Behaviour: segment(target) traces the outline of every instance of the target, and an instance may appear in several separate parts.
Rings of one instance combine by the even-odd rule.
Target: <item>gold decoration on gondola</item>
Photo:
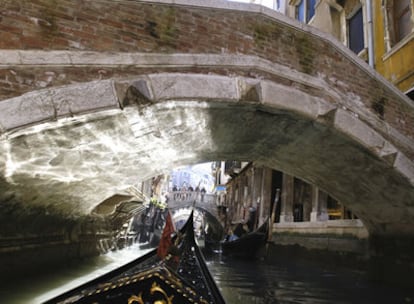
[[[132,296],[128,299],[128,304],[138,303],[139,304],[144,304],[144,301],[142,299],[142,292],[137,296],[134,295]]]
[[[168,297],[167,293],[157,284],[154,282],[150,290],[151,294],[155,294],[153,293],[158,292],[160,293],[164,296],[167,301],[168,302],[162,301],[157,301],[153,304],[173,304],[172,299],[173,301],[174,295]]]
[[[160,287],[156,282],[154,282],[151,287],[150,292],[151,295],[154,295],[156,292],[161,293],[164,298],[165,299],[160,300],[156,300],[153,304],[173,304],[173,301],[174,295],[173,295],[169,297],[165,291],[165,290]],[[142,292],[140,292],[138,296],[135,295],[131,296],[128,300],[128,304],[132,304],[136,303],[140,304],[144,304],[144,300],[142,298]]]

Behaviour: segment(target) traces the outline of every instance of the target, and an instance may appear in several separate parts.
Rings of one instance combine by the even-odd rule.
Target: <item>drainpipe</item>
[[[367,12],[368,33],[368,62],[371,67],[374,68],[374,49],[373,30],[373,23],[372,4],[372,0],[366,0]]]

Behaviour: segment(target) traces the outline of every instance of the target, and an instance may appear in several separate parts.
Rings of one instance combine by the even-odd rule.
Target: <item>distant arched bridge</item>
[[[218,211],[216,201],[216,195],[212,194],[206,194],[202,195],[200,192],[192,191],[191,192],[187,191],[172,191],[174,192],[169,192],[168,197],[169,195],[168,204],[168,208],[174,210],[182,208],[188,208],[195,207],[206,211],[210,213],[214,217],[218,218]]]

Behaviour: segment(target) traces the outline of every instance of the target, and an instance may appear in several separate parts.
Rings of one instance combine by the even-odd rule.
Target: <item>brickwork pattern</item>
[[[20,0],[2,0],[0,16],[0,49],[39,50],[69,50],[110,52],[175,53],[244,54],[263,58],[309,75],[321,77],[331,87],[341,93],[355,95],[355,100],[374,112],[380,118],[409,138],[414,138],[414,112],[411,105],[404,102],[391,90],[383,85],[329,42],[310,33],[259,13],[176,5],[158,4],[154,2],[126,1],[118,1]],[[58,67],[38,66],[24,68],[3,63],[0,67],[0,99],[6,99],[31,91],[43,88],[100,79],[119,78],[162,70],[162,69],[145,70],[132,66],[128,68],[106,67]],[[272,77],[261,71],[235,71],[227,68],[210,70],[206,67],[193,67],[179,70],[183,72],[210,72],[220,74],[241,74],[245,76],[268,78]],[[298,87],[306,92],[306,87]]]

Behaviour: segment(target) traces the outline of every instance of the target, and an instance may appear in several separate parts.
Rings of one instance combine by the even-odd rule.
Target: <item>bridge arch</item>
[[[291,173],[317,185],[341,201],[362,219],[372,235],[413,237],[414,104],[333,37],[263,7],[224,1],[159,0],[115,1],[38,1],[34,4],[23,0],[4,2],[0,23],[8,30],[0,40],[0,170],[1,231],[6,235],[52,234],[54,228],[63,234],[63,242],[76,240],[76,226],[71,223],[91,213],[95,206],[121,189],[178,165],[221,159],[256,160],[264,165]],[[62,225],[72,226],[66,230],[59,230]]]
[[[411,234],[414,230],[412,216],[414,197],[414,167],[411,160],[397,148],[395,138],[385,137],[376,126],[381,119],[365,121],[353,112],[340,107],[342,99],[327,100],[315,94],[285,86],[273,81],[241,76],[225,76],[206,74],[174,73],[144,74],[132,79],[106,80],[51,89],[27,94],[1,102],[5,108],[20,107],[19,120],[2,135],[1,158],[3,176],[2,187],[5,194],[13,192],[22,200],[31,204],[54,206],[62,212],[85,214],[89,212],[95,205],[121,188],[152,176],[166,169],[187,163],[194,163],[220,159],[254,160],[261,164],[293,174],[315,184],[335,197],[360,217],[373,235]],[[15,122],[12,111],[2,116],[2,122]],[[73,110],[80,104],[83,108],[77,112]],[[73,101],[69,92],[77,92]],[[29,110],[23,115],[27,104]]]

